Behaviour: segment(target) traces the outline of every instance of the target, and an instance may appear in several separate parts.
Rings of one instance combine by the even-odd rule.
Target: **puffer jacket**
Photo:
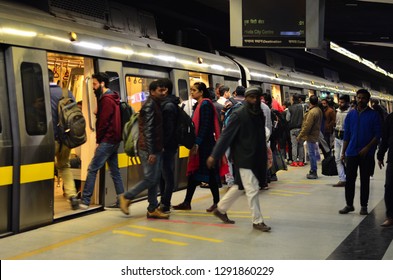
[[[162,152],[163,148],[163,118],[160,103],[158,100],[150,96],[141,108],[139,118],[138,117],[139,132],[138,149],[148,152],[149,155],[156,154]]]

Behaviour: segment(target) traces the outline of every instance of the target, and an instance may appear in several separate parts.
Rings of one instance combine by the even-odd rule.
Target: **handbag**
[[[322,174],[326,176],[334,176],[338,175],[336,163],[334,155],[326,157],[323,161],[322,159]]]
[[[273,163],[271,169],[271,174],[275,174],[277,171],[282,170],[288,170],[287,165],[280,151],[276,150],[273,153]]]

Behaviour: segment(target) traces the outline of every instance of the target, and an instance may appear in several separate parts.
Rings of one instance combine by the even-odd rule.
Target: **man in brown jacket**
[[[335,123],[336,115],[335,111],[331,106],[330,108],[328,99],[322,99],[321,102],[323,116],[322,114],[322,124],[321,122],[322,127],[322,131],[325,140],[329,146],[329,150],[330,149],[332,148],[333,140],[333,134]]]
[[[321,123],[322,119],[322,112],[318,105],[318,96],[312,95],[309,99],[310,103],[308,112],[305,115],[303,121],[301,130],[297,138],[298,141],[303,140],[307,141],[307,148],[310,160],[310,165],[311,165],[309,174],[306,175],[308,179],[318,179],[317,170],[317,155],[318,149],[317,142],[319,138],[320,128]]]

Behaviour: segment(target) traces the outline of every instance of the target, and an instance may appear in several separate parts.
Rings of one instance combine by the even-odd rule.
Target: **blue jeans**
[[[82,195],[82,203],[88,205],[90,204],[92,194],[93,194],[96,177],[98,170],[102,168],[105,164],[107,162],[109,166],[111,177],[112,177],[117,195],[122,194],[124,191],[123,183],[121,177],[118,165],[118,152],[119,144],[104,143],[104,142],[97,147],[93,158],[88,167],[88,172],[85,184]]]
[[[307,146],[310,162],[311,168],[310,166],[310,171],[317,171],[317,156],[316,152],[318,151],[317,149],[318,147],[316,143],[310,142],[307,141]]]
[[[138,153],[142,164],[144,175],[144,179],[137,184],[131,189],[127,191],[124,195],[125,198],[131,200],[135,198],[138,194],[147,189],[148,191],[148,200],[149,206],[147,208],[149,212],[153,212],[158,206],[157,194],[158,192],[158,184],[160,180],[161,174],[162,154],[160,153],[155,154],[156,156],[156,161],[153,165],[148,163],[148,152],[139,149]]]
[[[174,187],[174,170],[176,150],[167,150],[162,153],[162,177],[160,183],[161,205],[169,208],[171,205],[171,200]]]

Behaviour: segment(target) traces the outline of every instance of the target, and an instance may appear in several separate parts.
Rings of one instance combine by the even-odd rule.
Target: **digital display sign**
[[[234,47],[285,48],[305,48],[309,50],[323,49],[325,45],[323,32],[324,28],[325,0],[230,0],[230,44]]]
[[[247,47],[275,47],[306,48],[306,0],[242,0],[241,8],[242,10],[242,46]]]

